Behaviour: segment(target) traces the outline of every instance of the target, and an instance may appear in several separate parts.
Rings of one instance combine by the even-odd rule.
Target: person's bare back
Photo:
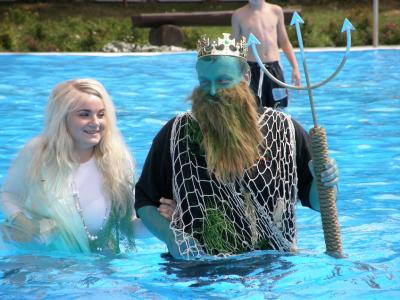
[[[284,26],[283,12],[281,7],[272,4],[266,3],[262,0],[254,0],[235,11],[232,17],[232,26],[234,30],[234,34],[236,39],[242,36],[248,37],[250,33],[254,34],[261,44],[258,47],[258,54],[263,62],[279,61],[279,47],[280,41],[286,37],[287,38],[286,32],[282,32],[282,26]],[[252,51],[249,51],[248,56],[248,61],[256,61]]]

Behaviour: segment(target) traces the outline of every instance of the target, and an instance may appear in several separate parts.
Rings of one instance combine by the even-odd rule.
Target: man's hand
[[[321,174],[320,180],[325,187],[334,187],[337,189],[338,184],[339,180],[339,170],[336,162],[334,159],[330,158],[328,163],[325,165],[325,169],[324,170]],[[313,162],[311,159],[308,164],[311,172],[314,178],[315,178],[314,167]]]
[[[172,216],[176,208],[176,202],[173,200],[162,197],[160,200],[161,205],[157,209],[159,213],[169,221],[173,220],[172,219]]]
[[[314,179],[311,186],[309,199],[311,208],[315,210],[320,211],[320,206],[318,198],[317,185],[319,181],[323,186],[334,189],[336,195],[337,195],[339,178],[339,172],[335,159],[328,158],[329,162],[325,166],[324,170],[321,174],[319,178],[316,178],[313,162],[311,159],[308,164],[311,173]]]
[[[291,75],[292,84],[296,86],[300,86],[301,80],[301,78],[300,73],[298,68],[293,68],[292,71],[292,77]]]

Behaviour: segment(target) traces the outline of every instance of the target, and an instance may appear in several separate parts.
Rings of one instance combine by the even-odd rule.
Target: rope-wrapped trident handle
[[[291,21],[291,25],[295,25],[301,54],[306,81],[307,86],[295,86],[284,83],[276,78],[266,69],[257,52],[256,45],[260,43],[254,35],[250,33],[247,45],[251,47],[259,66],[270,79],[279,85],[290,89],[307,90],[308,92],[314,127],[310,130],[312,157],[314,164],[314,170],[316,178],[321,178],[320,174],[325,170],[325,165],[329,163],[328,148],[326,133],[324,128],[318,126],[317,121],[312,90],[325,84],[335,77],[343,67],[346,61],[351,45],[351,30],[355,30],[352,24],[345,18],[341,32],[347,31],[347,45],[345,54],[340,64],[334,72],[326,79],[316,84],[311,85],[309,74],[304,53],[304,48],[300,28],[300,23],[304,23],[300,16],[295,12]],[[322,184],[321,180],[317,180],[317,186],[321,217],[326,247],[326,252],[330,255],[336,257],[343,257],[343,252],[336,203],[336,192],[334,187],[326,187]]]

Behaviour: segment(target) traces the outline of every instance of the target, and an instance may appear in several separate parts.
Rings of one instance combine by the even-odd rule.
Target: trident
[[[310,131],[312,154],[314,165],[314,172],[318,179],[325,166],[328,162],[328,147],[325,129],[318,126],[317,121],[312,90],[325,84],[334,78],[338,74],[345,64],[351,45],[351,30],[356,30],[347,18],[344,21],[341,32],[347,32],[347,42],[346,51],[339,66],[328,78],[316,84],[311,84],[308,70],[304,53],[304,48],[300,28],[300,24],[305,24],[296,11],[293,15],[290,25],[295,25],[301,54],[306,81],[306,86],[296,86],[287,84],[277,79],[266,69],[257,52],[256,45],[260,43],[254,35],[250,33],[247,46],[251,48],[259,66],[270,79],[279,85],[290,89],[303,90],[307,90],[310,104],[314,127]],[[326,252],[330,255],[337,257],[343,257],[342,250],[342,245],[336,206],[335,189],[324,187],[321,182],[317,180],[318,197],[320,205],[320,210],[326,248]]]

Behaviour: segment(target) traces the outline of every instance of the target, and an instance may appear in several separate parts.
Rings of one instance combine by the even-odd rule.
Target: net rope
[[[171,139],[171,151],[173,167],[173,194],[177,204],[170,226],[174,234],[181,255],[188,258],[197,256],[201,254],[224,256],[260,249],[271,249],[281,251],[293,251],[296,243],[295,212],[295,205],[297,194],[297,181],[295,133],[294,127],[290,117],[283,113],[267,108],[259,118],[259,125],[263,134],[264,138],[260,146],[260,157],[249,169],[245,170],[244,175],[233,182],[225,183],[218,180],[207,169],[204,152],[202,154],[198,138],[194,134],[197,122],[192,114],[188,112],[178,115],[173,125]]]

